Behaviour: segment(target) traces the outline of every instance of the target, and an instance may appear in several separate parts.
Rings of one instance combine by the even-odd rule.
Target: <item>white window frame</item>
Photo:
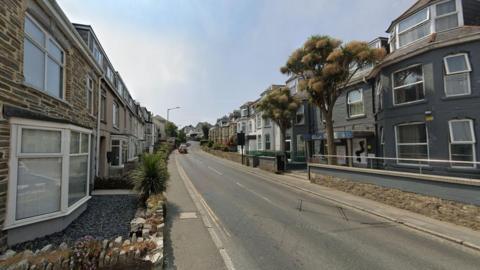
[[[267,128],[271,127],[271,124],[272,122],[270,118],[265,118],[263,119],[264,127]]]
[[[405,123],[396,125],[394,126],[395,136],[395,144],[397,164],[402,165],[420,167],[427,167],[430,165],[420,163],[416,164],[414,163],[402,162],[403,159],[399,157],[399,147],[397,146],[408,145],[426,145],[427,147],[427,160],[431,159],[430,158],[429,137],[428,128],[425,122],[408,122],[410,123]],[[398,143],[398,127],[403,126],[415,125],[419,125],[420,124],[424,124],[425,126],[426,138],[426,143]]]
[[[365,116],[365,107],[364,102],[363,89],[355,89],[357,90],[352,90],[347,93],[347,114],[349,118],[353,118],[358,117]],[[362,105],[362,113],[360,114],[354,114],[356,115],[351,114],[351,112],[350,105],[354,105],[358,103],[361,103]],[[355,92],[355,91],[359,91],[361,96],[361,100],[356,102],[350,102],[349,97],[350,93]]]
[[[456,54],[445,56],[444,59],[444,66],[445,70],[444,83],[444,90],[446,97],[452,97],[470,95],[471,93],[471,79],[470,74],[472,70],[468,55],[467,53],[458,53],[460,54]],[[452,75],[460,74],[464,74],[465,72],[467,75],[468,92],[467,93],[451,95],[447,94],[447,76]],[[446,61],[450,58],[456,57],[459,56],[464,56],[466,62],[467,68],[467,70],[463,71],[456,72],[452,72],[449,70],[448,61]]]
[[[107,66],[107,68],[106,75],[110,82],[113,83],[114,81],[114,76],[112,68],[109,67],[111,66]]]
[[[124,137],[112,136],[110,142],[111,147],[111,151],[113,151],[113,146],[114,148],[113,141],[115,140],[119,141],[119,146],[118,144],[119,152],[119,165],[110,165],[110,167],[115,168],[124,168],[124,164],[123,159],[124,161],[123,153],[124,143],[128,145],[128,139],[127,139]],[[128,147],[127,150],[127,159],[125,160],[128,160]]]
[[[415,64],[402,69],[394,71],[391,76],[392,82],[392,95],[393,105],[396,106],[401,106],[409,104],[417,103],[425,100],[425,84],[424,66],[421,64]],[[408,102],[400,103],[396,103],[395,96],[395,91],[409,86],[416,85],[418,84],[423,84],[422,91],[423,89],[423,94],[424,98],[417,100]],[[394,79],[396,74],[403,71],[413,68],[417,67],[419,66],[423,67],[422,68],[422,80],[418,82],[408,84],[400,86],[395,87],[395,83]]]
[[[94,84],[95,84],[91,76],[87,75],[86,78],[86,97],[87,109],[92,116],[94,112],[93,107],[94,109]],[[90,95],[90,101],[89,98],[89,93]],[[91,83],[91,88],[90,85],[90,81]],[[89,107],[90,104],[90,109]]]
[[[63,48],[50,33],[43,28],[38,22],[35,18],[28,13],[27,12],[24,21],[24,25],[27,18],[44,34],[45,40],[45,44],[40,44],[33,39],[28,34],[24,29],[23,33],[25,38],[29,40],[34,46],[43,52],[44,56],[44,82],[43,89],[39,89],[38,87],[33,85],[29,83],[24,80],[23,83],[27,86],[42,92],[43,93],[56,99],[65,102],[66,100],[65,94],[66,76],[65,66],[66,60],[66,56],[65,52]],[[56,63],[62,68],[61,77],[62,82],[60,91],[61,97],[57,97],[47,92],[47,68],[48,58],[52,59]],[[62,61],[61,63],[53,57],[48,56],[50,55],[47,49],[47,43],[49,40],[61,51],[62,55]],[[24,76],[24,72],[22,69],[22,73]],[[25,59],[22,61],[25,62]]]
[[[456,28],[463,26],[463,15],[461,15],[461,13],[463,14],[462,9],[462,5],[461,1],[455,0],[452,1],[456,3],[455,4],[456,11],[441,15],[437,15],[436,9],[438,5],[440,5],[450,1],[451,0],[446,0],[437,3],[431,6],[433,15],[433,19],[432,21],[434,32],[439,32],[436,28],[436,23],[437,19],[449,16],[456,14],[457,18],[458,24]],[[452,29],[441,30],[440,32],[451,30]]]
[[[22,118],[10,117],[11,130],[11,137],[10,149],[11,157],[9,163],[9,180],[7,201],[7,205],[5,223],[2,230],[6,230],[18,227],[36,223],[69,215],[85,203],[90,199],[89,193],[90,173],[91,137],[92,131],[84,128],[69,124],[63,124],[44,121],[31,120]],[[51,157],[55,156],[63,159],[62,160],[61,193],[60,200],[60,211],[26,218],[20,220],[16,220],[17,193],[18,175],[18,158],[32,158],[46,156]],[[86,190],[86,196],[73,204],[72,206],[68,207],[69,170],[70,158],[70,136],[72,131],[88,134],[89,139]],[[50,130],[61,131],[61,152],[56,154],[43,154],[39,153],[31,154],[26,154],[20,153],[22,129]]]
[[[452,168],[476,168],[477,166],[476,161],[477,163],[476,152],[476,140],[474,128],[474,124],[472,119],[453,119],[448,122],[449,128],[449,157],[450,163]],[[472,146],[473,152],[472,150],[473,158],[473,164],[469,165],[470,164],[460,165],[453,165],[459,163],[459,161],[456,161],[452,160],[452,153],[451,148],[452,144],[456,144],[465,145],[469,144]],[[452,141],[454,137],[453,135],[452,124],[454,122],[468,122],[470,126],[471,135],[472,141],[458,141],[454,142]]]
[[[425,7],[425,8],[418,11],[412,14],[408,17],[397,23],[395,29],[396,37],[396,45],[397,49],[403,48],[420,40],[427,38],[429,35],[402,45],[401,47],[400,44],[400,35],[411,30],[420,26],[430,21],[432,16],[431,12],[430,7]],[[427,19],[424,20],[408,28],[401,31],[399,30],[400,28],[400,23],[405,20],[412,16],[413,16],[422,11],[426,9],[427,11]],[[432,24],[430,27],[430,35],[432,32]]]

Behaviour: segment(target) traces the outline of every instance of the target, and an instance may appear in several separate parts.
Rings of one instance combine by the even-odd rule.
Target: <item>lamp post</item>
[[[180,109],[180,107],[178,106],[173,108],[168,108],[167,111],[167,124],[169,121],[169,113],[171,110]]]

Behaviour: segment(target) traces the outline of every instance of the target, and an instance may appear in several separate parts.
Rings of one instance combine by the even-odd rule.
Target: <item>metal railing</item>
[[[315,155],[307,161],[310,164],[328,164],[328,158],[333,157],[336,161],[335,165],[340,166],[366,168],[376,170],[402,171],[422,174],[437,175],[472,178],[476,179],[480,179],[480,162],[476,161],[447,160],[437,159],[423,159],[392,157],[376,157],[363,155],[361,156],[334,155]]]

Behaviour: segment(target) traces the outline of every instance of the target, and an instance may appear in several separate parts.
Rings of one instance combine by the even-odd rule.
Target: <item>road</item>
[[[174,157],[208,207],[215,223],[216,234],[231,259],[234,269],[399,269],[479,269],[480,261],[480,254],[457,245],[427,235],[364,213],[340,207],[331,202],[309,194],[275,183],[275,175],[271,175],[270,179],[252,174],[240,168],[203,152],[196,145],[192,145],[188,155],[174,155]],[[302,211],[297,210],[302,200]]]

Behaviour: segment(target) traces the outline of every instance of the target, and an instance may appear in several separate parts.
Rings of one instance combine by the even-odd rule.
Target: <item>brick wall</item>
[[[77,125],[89,128],[94,128],[96,124],[95,117],[87,111],[85,92],[86,76],[89,73],[97,86],[97,80],[93,67],[89,65],[87,61],[77,48],[73,46],[74,42],[67,42],[71,46],[64,48],[66,61],[65,68],[65,100],[59,100],[45,93],[23,85],[23,59],[24,19],[27,8],[37,11],[41,9],[37,6],[33,7],[27,5],[34,5],[34,1],[2,0],[0,7],[0,108],[2,112],[0,116],[0,223],[3,227],[6,210],[6,204],[8,180],[8,167],[10,140],[10,126],[5,112],[6,108],[18,108],[31,113],[37,117],[48,117],[70,122]],[[6,235],[0,231],[0,249],[4,249],[6,244]],[[63,40],[67,38],[57,29],[53,32],[56,39]],[[94,94],[94,104],[97,104],[96,98],[98,94]],[[48,27],[43,27],[48,31]]]

